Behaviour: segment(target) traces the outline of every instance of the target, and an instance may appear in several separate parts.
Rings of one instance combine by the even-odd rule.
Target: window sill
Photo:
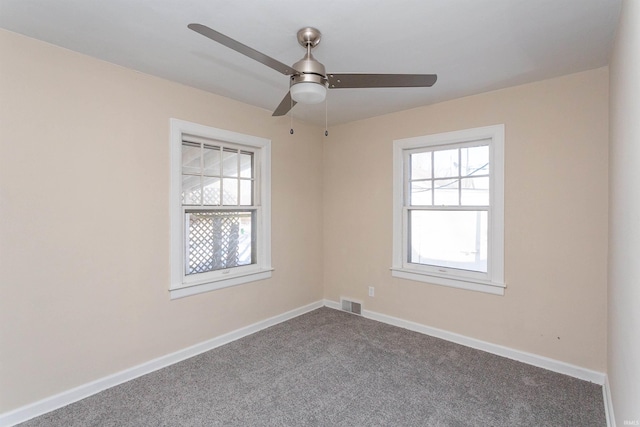
[[[271,278],[273,269],[269,267],[242,273],[236,275],[215,280],[210,280],[200,283],[184,284],[170,288],[170,299],[177,299],[202,293],[252,282]]]
[[[497,295],[504,295],[505,284],[494,282],[467,278],[463,278],[446,277],[433,274],[429,274],[419,271],[395,267],[390,269],[393,277],[417,281],[444,286],[475,291]]]

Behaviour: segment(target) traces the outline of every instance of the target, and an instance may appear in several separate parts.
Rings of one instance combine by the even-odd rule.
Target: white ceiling
[[[313,55],[331,72],[398,73],[436,73],[439,81],[431,88],[359,89],[331,89],[328,94],[328,125],[342,123],[598,67],[608,63],[618,18],[621,0],[326,0],[317,2],[284,0],[0,0],[0,27],[117,64],[228,97],[270,110],[274,110],[288,89],[288,77],[187,29],[189,22],[202,23],[288,65],[297,62],[305,52],[296,40],[297,29],[313,25],[324,34]],[[294,119],[325,125],[325,105],[297,105],[293,110]]]

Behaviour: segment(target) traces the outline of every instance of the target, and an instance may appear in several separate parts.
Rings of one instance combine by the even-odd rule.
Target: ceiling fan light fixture
[[[312,82],[301,82],[295,84],[290,87],[290,91],[292,99],[297,102],[303,104],[315,104],[325,101],[327,89],[323,84]]]

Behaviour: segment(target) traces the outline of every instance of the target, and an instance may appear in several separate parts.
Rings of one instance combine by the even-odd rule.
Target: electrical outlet
[[[369,298],[370,297],[374,297],[375,295],[375,288],[373,286],[369,286],[368,291]]]

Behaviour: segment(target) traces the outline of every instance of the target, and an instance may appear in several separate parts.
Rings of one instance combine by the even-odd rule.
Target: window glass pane
[[[201,201],[201,177],[192,175],[182,175],[182,204],[187,205],[200,205]]]
[[[432,205],[432,180],[426,181],[415,181],[411,182],[411,196],[410,205],[416,206],[417,205]]]
[[[223,178],[223,205],[238,205],[238,180],[234,178]]]
[[[201,157],[201,148],[199,144],[187,143],[182,143],[182,173],[187,174],[200,174],[201,168],[200,155]]]
[[[459,200],[458,185],[459,181],[456,179],[452,179],[448,180],[434,180],[434,205],[447,206],[456,206],[459,204]]]
[[[213,176],[220,176],[221,171],[220,166],[220,148],[212,146],[205,145],[203,150],[204,158],[204,175]]]
[[[209,177],[203,177],[203,205],[212,205],[216,206],[220,205],[220,178],[215,177],[211,178]]]
[[[431,160],[432,154],[431,152],[425,152],[421,153],[417,153],[411,154],[410,159],[411,180],[422,179],[427,179],[431,178],[431,168],[432,164]]]
[[[420,264],[483,272],[487,272],[487,235],[488,215],[486,211],[434,211],[410,210],[409,215],[409,262]]]
[[[489,146],[478,146],[480,147],[461,148],[461,172],[462,176],[485,175],[489,174]]]
[[[238,215],[239,221],[238,252],[238,266],[247,265],[255,263],[255,252],[256,254],[255,245],[255,238],[253,233],[256,213],[254,210],[250,212],[244,212]]]
[[[238,154],[236,150],[225,149],[223,152],[223,176],[230,177],[238,177]]]
[[[459,161],[458,157],[459,149],[453,149],[451,150],[433,151],[434,161],[434,177],[438,178],[458,176],[459,172],[458,165]]]
[[[253,204],[252,197],[252,180],[240,180],[240,205],[249,206]]]
[[[185,222],[187,238],[186,251],[185,274],[187,275],[241,266],[255,263],[255,240],[253,236],[253,225],[256,211],[208,211],[206,212],[186,212]]]
[[[253,154],[246,152],[241,152],[240,157],[240,177],[245,178],[253,178],[253,166],[252,168],[253,160]]]
[[[462,189],[461,192],[461,204],[469,206],[489,206],[489,177],[483,177],[481,178],[466,178],[461,180]]]

